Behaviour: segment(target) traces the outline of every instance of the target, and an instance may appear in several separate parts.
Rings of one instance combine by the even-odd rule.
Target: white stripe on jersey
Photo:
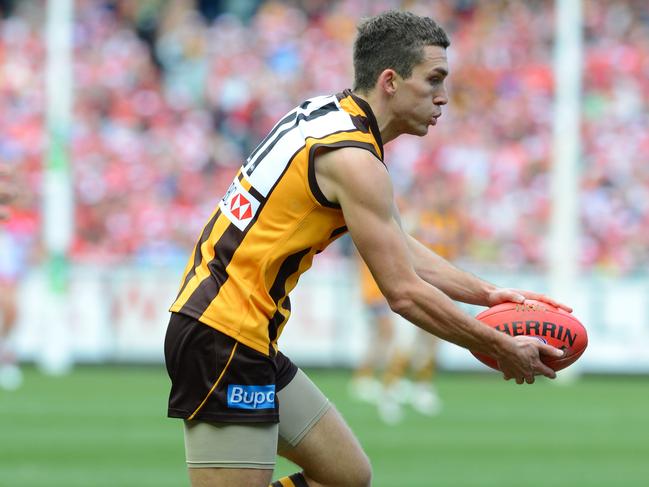
[[[328,103],[335,102],[339,109],[311,120],[300,120],[297,125],[280,137],[276,136],[282,132],[277,132],[274,137],[275,145],[254,170],[250,176],[243,170],[243,175],[259,193],[266,197],[276,182],[281,176],[290,161],[290,158],[304,146],[306,137],[320,138],[335,132],[347,130],[354,130],[355,126],[348,113],[340,108],[335,96],[316,97],[317,104],[314,108],[310,103],[306,110],[298,110],[298,115],[303,114],[307,115]],[[258,157],[263,154],[263,150],[258,152]],[[268,146],[272,142],[270,141],[264,145]],[[290,124],[296,124],[294,119]]]
[[[274,135],[264,142],[263,145],[254,149],[255,156],[247,159],[244,166],[246,170],[250,166],[255,164],[255,162],[267,148],[276,141],[283,131],[295,124],[295,117],[286,122],[280,122],[294,113],[298,115],[310,115],[312,112],[333,101],[340,108],[335,95],[328,95],[315,97],[306,101],[307,105],[304,109],[299,106],[288,112],[278,123],[274,125],[270,132]]]

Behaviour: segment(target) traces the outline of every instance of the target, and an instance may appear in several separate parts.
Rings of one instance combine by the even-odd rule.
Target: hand
[[[498,358],[498,365],[503,374],[505,381],[514,378],[517,384],[522,384],[526,382],[530,384],[534,383],[536,375],[543,375],[552,379],[556,378],[556,372],[541,361],[541,355],[557,358],[563,356],[564,352],[561,350],[546,344],[534,337],[520,335],[513,338],[509,341],[511,348]]]
[[[523,290],[507,288],[496,288],[488,294],[488,306],[492,306],[506,302],[524,303],[525,299],[530,299],[546,303],[558,308],[560,308],[570,313],[572,312],[572,308],[549,297],[543,294]]]

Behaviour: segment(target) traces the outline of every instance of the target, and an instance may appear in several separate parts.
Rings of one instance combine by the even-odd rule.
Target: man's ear
[[[385,93],[389,96],[393,96],[396,92],[399,78],[399,75],[392,69],[386,69],[381,72],[378,78],[377,83],[378,87]]]

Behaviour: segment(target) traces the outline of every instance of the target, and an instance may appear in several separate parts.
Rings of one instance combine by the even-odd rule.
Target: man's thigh
[[[322,484],[333,485],[369,485],[371,470],[369,461],[358,441],[342,417],[304,373],[300,370],[288,386],[279,392],[280,416],[278,453],[301,467],[308,478]]]
[[[326,413],[331,406],[330,402],[313,382],[307,376],[302,370],[299,368],[293,379],[282,389],[278,393],[278,397],[280,416],[278,446],[278,451],[281,455],[284,450],[291,449],[298,445],[314,426]]]
[[[189,469],[189,476],[192,487],[240,487],[244,486],[249,487],[267,487],[270,483],[272,479],[272,470],[266,470],[209,468],[210,469]]]
[[[275,464],[278,430],[278,425],[273,423],[251,424],[236,424],[199,421],[184,421],[186,459],[190,477],[193,487],[208,486],[208,485],[265,487],[269,484]]]

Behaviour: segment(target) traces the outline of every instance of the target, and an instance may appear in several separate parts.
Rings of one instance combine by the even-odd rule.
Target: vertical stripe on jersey
[[[213,247],[214,251],[214,257],[206,263],[211,278],[203,280],[198,286],[194,292],[184,304],[180,312],[192,315],[192,313],[203,313],[206,306],[215,297],[223,283],[227,280],[228,276],[225,270],[236,250],[240,244],[244,234],[235,225],[230,224],[220,238]]]
[[[210,230],[208,238],[200,246],[200,264],[192,269],[193,276],[186,279],[186,283],[180,293],[180,294],[171,310],[180,312],[181,304],[185,304],[188,299],[192,296],[201,283],[209,277],[210,273],[206,264],[214,258],[213,242],[218,241],[230,225],[230,221],[221,214],[216,220]]]
[[[201,247],[208,239],[216,221],[221,214],[221,210],[217,208],[217,210],[205,226],[201,235],[193,251],[193,266],[187,269],[181,285],[178,295],[179,296],[190,280],[195,276],[197,268],[200,266],[202,258]]]
[[[280,310],[280,304],[279,302],[282,297],[287,295],[286,290],[286,282],[289,277],[298,271],[302,259],[312,250],[308,248],[295,253],[287,257],[283,262],[280,267],[274,282],[269,291],[270,296],[276,304],[278,309],[275,314],[271,319],[269,323],[269,338],[271,343],[277,339],[277,332],[280,326],[286,317]],[[281,307],[290,313],[290,302],[287,298]]]
[[[206,263],[212,278],[203,280],[187,300],[180,311],[193,316],[195,312],[202,315],[217,296],[222,286],[228,280],[228,274],[226,270],[233,257],[235,252],[247,234],[253,227],[261,214],[268,199],[273,190],[281,180],[283,175],[289,168],[297,155],[302,149],[301,147],[295,154],[291,155],[282,173],[277,179],[266,197],[255,191],[254,197],[259,196],[260,206],[244,231],[239,230],[235,225],[230,223],[220,238],[213,246],[213,258]],[[227,218],[222,218],[229,222]],[[252,189],[251,185],[248,190]]]
[[[204,245],[213,234],[215,225],[221,213],[221,209],[217,206],[217,208],[208,222],[203,229],[202,233],[193,251],[193,253],[186,267],[182,280],[182,284],[177,297],[176,300],[180,297],[188,284],[196,275],[197,270],[199,269],[203,260],[202,246]],[[243,175],[240,169],[235,177],[240,180],[242,179]],[[193,262],[193,266],[191,266],[192,260]]]

